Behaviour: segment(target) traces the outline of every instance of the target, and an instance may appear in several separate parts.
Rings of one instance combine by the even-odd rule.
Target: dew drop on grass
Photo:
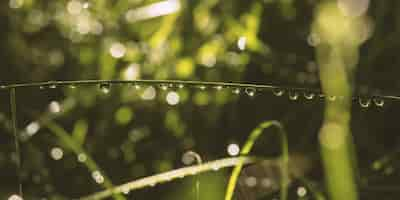
[[[212,168],[214,171],[218,171],[220,168],[218,165],[214,165]]]
[[[374,98],[373,100],[376,106],[379,107],[383,107],[385,103],[386,102],[382,99],[378,98]]]
[[[72,84],[68,86],[70,87],[68,88],[75,89],[76,87],[76,85]]]
[[[240,94],[240,89],[238,88],[233,88],[232,91],[233,94]]]
[[[285,92],[283,89],[278,88],[274,88],[273,91],[273,93],[274,95],[279,97],[283,95]]]
[[[141,85],[136,83],[134,84],[133,85],[134,89],[138,90],[141,89]]]
[[[247,88],[246,87],[245,92],[249,97],[254,97],[256,93],[256,89],[254,88]]]
[[[315,96],[315,94],[311,92],[304,92],[304,98],[308,100],[312,100]]]
[[[56,84],[53,84],[49,85],[49,88],[52,89],[56,89],[57,87],[57,85]]]
[[[219,85],[217,86],[214,87],[214,88],[219,91],[220,90],[224,89],[223,88],[223,86]]]
[[[201,85],[197,87],[200,88],[198,89],[205,90],[207,88],[205,87],[207,86]]]
[[[103,83],[99,85],[100,90],[105,94],[108,94],[110,92],[111,86],[111,85],[107,83]]]
[[[122,188],[122,193],[126,195],[128,195],[130,192],[129,188],[124,188],[123,190]]]
[[[297,100],[298,100],[299,96],[299,95],[296,91],[292,91],[290,92],[289,93],[289,99],[294,101]]]
[[[160,88],[165,91],[168,90],[168,85],[166,84],[160,84]]]
[[[178,87],[180,89],[184,88],[184,85],[183,84],[179,84]]]
[[[359,98],[359,102],[360,106],[364,108],[368,108],[369,107],[371,103],[371,99],[367,98]]]

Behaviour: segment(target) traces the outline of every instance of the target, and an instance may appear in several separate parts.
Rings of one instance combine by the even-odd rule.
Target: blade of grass
[[[278,127],[281,140],[282,155],[280,160],[281,162],[281,186],[280,191],[281,199],[287,199],[287,188],[289,181],[289,172],[288,165],[289,157],[287,137],[285,132],[282,126],[279,122],[275,121],[265,121],[252,131],[250,135],[246,141],[241,151],[241,156],[247,156],[250,152],[256,141],[259,137],[264,131],[266,129],[270,127],[274,126]],[[233,196],[238,178],[243,167],[243,160],[237,164],[233,170],[230,178],[228,184],[225,197],[225,200],[231,200]]]
[[[255,163],[262,160],[262,159],[254,157],[238,157],[236,158],[226,158],[213,161],[197,165],[177,169],[147,177],[136,180],[116,187],[112,190],[108,189],[85,197],[81,197],[80,200],[97,200],[106,198],[116,193],[126,192],[152,186],[156,184],[167,182],[180,178],[188,176],[192,176],[203,172],[235,166],[241,163],[242,165]],[[272,162],[277,162],[274,160],[269,160]]]
[[[56,135],[65,146],[69,147],[71,151],[72,151],[77,155],[82,154],[86,155],[87,159],[84,163],[87,168],[88,168],[90,172],[97,171],[101,172],[101,173],[104,178],[104,183],[101,185],[106,189],[107,189],[111,191],[114,191],[114,187],[110,179],[106,176],[104,172],[102,172],[96,163],[91,157],[82,147],[82,146],[77,143],[67,132],[67,131],[57,124],[52,121],[46,120],[48,121],[44,121],[43,125],[45,125],[52,133]],[[112,195],[115,200],[125,200],[124,196],[120,194],[116,194],[112,193],[114,194]]]
[[[16,156],[16,167],[18,179],[19,189],[19,193],[20,197],[23,197],[22,181],[21,172],[21,153],[19,143],[18,129],[17,120],[17,113],[16,94],[16,88],[12,88],[10,91],[10,97],[12,124],[12,130],[14,137],[15,146]]]
[[[322,1],[316,10],[313,26],[313,32],[321,38],[321,43],[316,46],[316,54],[318,63],[322,89],[327,96],[339,96],[344,97],[340,100],[332,101],[327,98],[325,100],[324,120],[319,133],[319,140],[325,175],[326,184],[330,199],[335,200],[355,200],[359,198],[357,180],[358,176],[357,163],[354,144],[350,126],[351,116],[352,96],[354,77],[354,73],[356,69],[359,58],[359,47],[365,41],[359,36],[363,33],[362,25],[366,23],[364,16],[358,16],[357,18],[345,16],[335,1]]]

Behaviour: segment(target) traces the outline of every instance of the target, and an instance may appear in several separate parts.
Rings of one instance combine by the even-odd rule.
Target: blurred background
[[[290,154],[294,159],[292,166],[319,191],[325,193],[324,179],[319,150],[318,133],[323,119],[324,101],[319,99],[309,100],[302,96],[294,98],[287,92],[281,96],[270,92],[256,92],[253,96],[242,92],[238,94],[224,88],[166,88],[155,85],[130,86],[113,84],[58,87],[30,87],[17,90],[18,135],[20,140],[22,168],[17,171],[16,164],[17,157],[11,125],[10,99],[8,90],[0,90],[0,199],[7,199],[18,192],[18,173],[21,177],[25,199],[73,199],[103,190],[109,182],[118,185],[140,178],[182,167],[182,155],[189,151],[197,152],[204,162],[236,155],[252,129],[265,120],[279,120],[288,132]],[[158,79],[236,82],[320,89],[319,69],[314,50],[321,40],[312,30],[315,9],[322,0],[251,0],[245,1],[221,0],[86,0],[3,0],[0,4],[0,85],[59,80],[117,79],[121,80]],[[359,195],[361,199],[394,199],[400,192],[398,152],[400,139],[398,117],[400,101],[390,100],[384,102],[384,106],[365,106],[365,102],[353,101],[351,126],[358,164]],[[356,17],[362,14],[366,16],[366,25],[362,31],[359,59],[353,82],[356,91],[361,94],[399,94],[399,57],[400,1],[338,0],[338,7],[348,14]],[[223,199],[230,170],[219,170],[131,192],[123,196],[128,199],[196,199],[195,182],[200,182],[200,199]],[[256,174],[238,188],[237,200],[268,199],[279,198],[278,179],[272,172],[267,176]],[[274,134],[267,134],[257,141],[252,154],[276,159],[280,152],[279,138]],[[289,199],[315,199],[301,180],[292,180]],[[254,187],[265,187],[261,191]],[[278,131],[270,128],[268,132]]]

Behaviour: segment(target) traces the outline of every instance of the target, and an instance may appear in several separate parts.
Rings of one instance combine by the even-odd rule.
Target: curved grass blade
[[[241,151],[241,156],[247,156],[250,152],[256,141],[259,137],[264,131],[266,129],[270,127],[274,126],[278,127],[281,139],[282,151],[282,155],[280,160],[281,162],[281,178],[282,176],[280,192],[281,199],[287,199],[287,188],[289,181],[289,171],[288,165],[289,157],[287,137],[285,132],[282,126],[279,122],[275,121],[266,121],[262,123],[257,127],[253,130],[245,143]],[[233,196],[238,178],[243,167],[244,161],[240,161],[233,170],[230,178],[228,184],[225,197],[225,200],[231,200]]]

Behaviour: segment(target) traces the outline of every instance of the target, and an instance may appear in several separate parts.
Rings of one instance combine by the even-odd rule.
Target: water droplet
[[[41,90],[45,89],[45,86],[41,85],[42,86],[39,86],[40,91]]]
[[[246,94],[251,97],[255,96],[256,90],[255,88],[246,88],[245,91]]]
[[[212,168],[214,171],[218,171],[220,168],[216,163]]]
[[[100,171],[96,171],[98,170],[92,172],[92,177],[95,181],[96,183],[100,184],[104,183],[104,178]]]
[[[79,153],[81,154],[78,154],[77,158],[79,163],[80,161],[81,163],[86,162],[87,158],[87,156],[83,153]]]
[[[75,89],[76,87],[76,85],[72,84],[68,86],[70,87],[68,88]]]
[[[371,103],[371,99],[365,98],[359,98],[359,102],[360,106],[364,108],[368,108],[369,107]]]
[[[289,92],[289,99],[294,101],[297,100],[299,96],[297,92],[296,91],[293,91]]]
[[[315,94],[311,92],[304,92],[304,98],[308,100],[312,100],[315,96]]]
[[[379,107],[383,107],[385,103],[385,101],[383,99],[379,98],[374,98],[373,100],[376,106]]]
[[[128,188],[123,188],[122,191],[123,194],[128,195],[130,193],[130,189]]]
[[[281,96],[286,92],[284,90],[279,88],[275,88],[274,90],[273,88],[273,94],[276,96]]]
[[[183,84],[179,84],[178,87],[180,89],[184,88],[184,85]]]
[[[7,87],[4,85],[0,85],[0,89],[5,89]]]
[[[234,88],[233,90],[232,88],[232,93],[235,94],[240,94],[240,90],[241,92],[240,88]]]
[[[56,84],[53,84],[49,85],[50,90],[51,89],[53,89],[57,88],[57,85]]]
[[[141,89],[141,85],[137,84],[139,83],[135,83],[134,82],[133,87],[137,90]]]
[[[111,86],[109,83],[101,83],[99,86],[100,90],[104,93],[106,94],[110,92]]]
[[[162,84],[161,83],[160,88],[165,91],[168,90],[168,85],[164,84]]]
[[[223,86],[219,86],[221,85],[213,87],[217,90],[222,90],[223,88]]]
[[[207,86],[201,85],[197,87],[200,88],[198,89],[205,90],[207,88],[205,87]]]
[[[337,98],[337,96],[331,95],[329,97],[328,95],[328,100],[331,101],[335,101]]]

